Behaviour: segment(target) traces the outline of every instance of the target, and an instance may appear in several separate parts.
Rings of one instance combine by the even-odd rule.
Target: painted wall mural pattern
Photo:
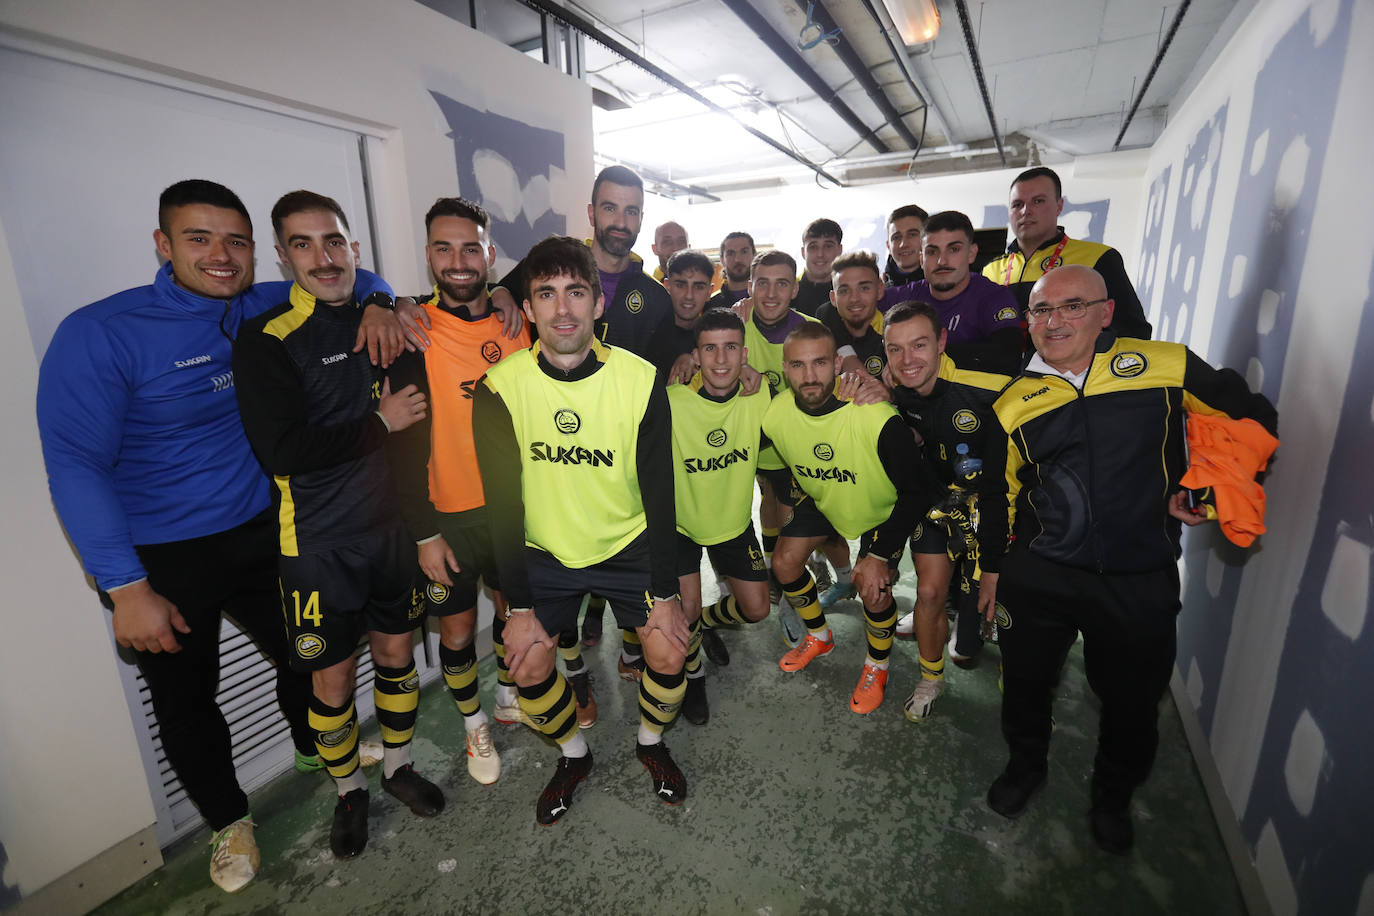
[[[1270,556],[1266,562],[1301,563],[1303,570],[1293,607],[1239,606],[1241,583],[1256,555],[1236,549],[1208,527],[1184,538],[1186,583],[1179,627],[1179,663],[1203,729],[1211,737],[1218,726],[1217,693],[1229,644],[1261,615],[1288,621],[1249,796],[1232,800],[1242,812],[1241,831],[1262,867],[1276,863],[1286,870],[1292,897],[1274,899],[1279,910],[1306,914],[1349,913],[1370,904],[1374,856],[1364,833],[1374,816],[1367,775],[1374,758],[1362,702],[1374,691],[1365,621],[1370,610],[1371,557],[1374,553],[1374,486],[1365,467],[1374,449],[1374,302],[1364,302],[1351,373],[1339,402],[1321,408],[1339,411],[1339,425],[1324,476],[1317,467],[1305,472],[1325,485],[1313,498],[1317,530],[1304,561]],[[1282,387],[1297,297],[1317,210],[1317,195],[1348,50],[1353,0],[1327,0],[1301,13],[1256,70],[1248,124],[1228,124],[1232,104],[1223,104],[1196,130],[1173,174],[1168,167],[1151,178],[1139,272],[1141,298],[1159,303],[1159,335],[1185,340],[1198,310],[1195,264],[1201,265],[1216,189],[1216,164],[1228,129],[1245,131],[1225,244],[1208,352],[1214,364],[1234,367],[1275,403]],[[1181,182],[1172,226],[1161,225],[1171,181]],[[1162,272],[1152,257],[1169,259]]]

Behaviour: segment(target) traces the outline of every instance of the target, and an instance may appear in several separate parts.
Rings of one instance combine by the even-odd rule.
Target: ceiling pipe
[[[845,35],[839,28],[821,0],[793,0],[802,11],[810,8],[811,14],[824,32],[833,34],[833,50],[890,124],[898,133],[911,150],[917,149],[920,142],[909,128],[887,94],[878,83]]]
[[[900,44],[892,38],[900,33],[885,6],[877,0],[861,0],[862,4],[876,24],[888,47],[893,60],[905,81],[926,113],[934,119],[936,130],[948,140],[954,140],[948,120],[934,103],[927,96],[916,76],[911,59],[904,44]]]
[[[620,165],[632,169],[647,183],[671,190],[683,195],[705,198],[707,202],[720,202],[721,199],[700,186],[683,184],[667,177],[648,167],[607,155],[596,153],[593,157],[609,165]]]
[[[1162,44],[1157,51],[1149,70],[1135,98],[1127,117],[1123,123],[1112,147],[1113,151],[1118,151],[1128,128],[1142,102],[1146,92],[1163,58],[1170,46],[1185,14],[1192,0],[1183,0],[1179,9]]]
[[[866,142],[880,153],[890,152],[891,148],[856,114],[802,57],[747,0],[722,0],[725,6],[737,15],[774,54]]]
[[[1008,165],[1002,141],[996,125],[992,105],[985,81],[980,59],[974,39],[967,6],[964,0],[956,0],[956,7],[961,23],[963,35],[982,98],[994,142],[997,148],[1003,167]]]
[[[827,172],[820,166],[764,133],[741,121],[728,111],[617,40],[577,13],[546,0],[520,0],[524,5],[554,18],[600,44],[656,78],[711,110],[730,118],[749,134],[839,187],[846,187],[845,183]]]

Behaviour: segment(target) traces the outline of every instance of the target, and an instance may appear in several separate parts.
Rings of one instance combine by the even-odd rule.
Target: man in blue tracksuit
[[[117,642],[132,649],[149,689],[167,758],[214,834],[210,877],[225,890],[234,891],[251,880],[259,862],[246,798],[235,777],[229,728],[215,701],[218,680],[220,614],[228,611],[276,663],[278,700],[291,727],[299,767],[319,768],[306,716],[310,677],[290,672],[277,583],[276,523],[269,508],[269,486],[245,438],[235,399],[230,346],[240,323],[285,299],[288,283],[253,284],[253,238],[249,214],[233,191],[212,182],[187,179],[164,190],[159,202],[158,252],[167,260],[150,286],[128,290],[71,313],[58,327],[41,364],[37,403],[38,422],[54,505],[113,616]],[[382,359],[389,362],[401,340],[390,314],[372,308],[372,319],[388,329],[370,332],[374,348],[384,336]],[[360,294],[389,299],[389,291],[376,275],[360,273]]]

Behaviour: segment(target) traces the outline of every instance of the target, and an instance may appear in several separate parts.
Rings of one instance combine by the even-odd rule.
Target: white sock
[[[567,742],[560,744],[560,751],[563,756],[570,758],[578,758],[587,756],[589,752],[589,748],[584,737],[578,730]]]
[[[835,568],[835,580],[837,584],[845,586],[851,584],[852,565],[846,565],[843,569]]]
[[[646,746],[657,744],[661,742],[661,734],[656,733],[641,723],[638,730],[637,741],[639,745]]]
[[[878,670],[887,670],[889,665],[889,660],[875,661],[870,658],[866,658],[865,663],[866,666],[874,668]]]
[[[386,778],[390,779],[399,769],[412,762],[409,742],[399,747],[383,746],[383,771]]]
[[[489,722],[488,718],[484,711],[479,708],[477,712],[470,716],[463,716],[465,730],[470,733],[477,730],[483,725]]]
[[[516,688],[512,686],[498,685],[495,695],[495,705],[505,707],[514,706],[518,705],[518,694]]]
[[[360,765],[348,777],[335,777],[336,788],[340,798],[349,792],[358,789],[368,789],[367,777]]]

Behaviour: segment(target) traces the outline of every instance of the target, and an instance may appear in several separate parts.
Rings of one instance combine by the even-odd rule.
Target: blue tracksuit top
[[[287,300],[290,282],[261,282],[230,301],[200,297],[175,284],[169,264],[163,264],[151,286],[130,289],[74,311],[61,322],[41,362],[37,398],[38,423],[53,502],[88,571],[103,590],[130,583],[146,576],[133,546],[184,540],[226,531],[252,518],[269,505],[269,482],[250,449],[238,414],[231,363],[231,339],[241,322]],[[358,270],[359,298],[375,290],[391,291],[377,275]]]

